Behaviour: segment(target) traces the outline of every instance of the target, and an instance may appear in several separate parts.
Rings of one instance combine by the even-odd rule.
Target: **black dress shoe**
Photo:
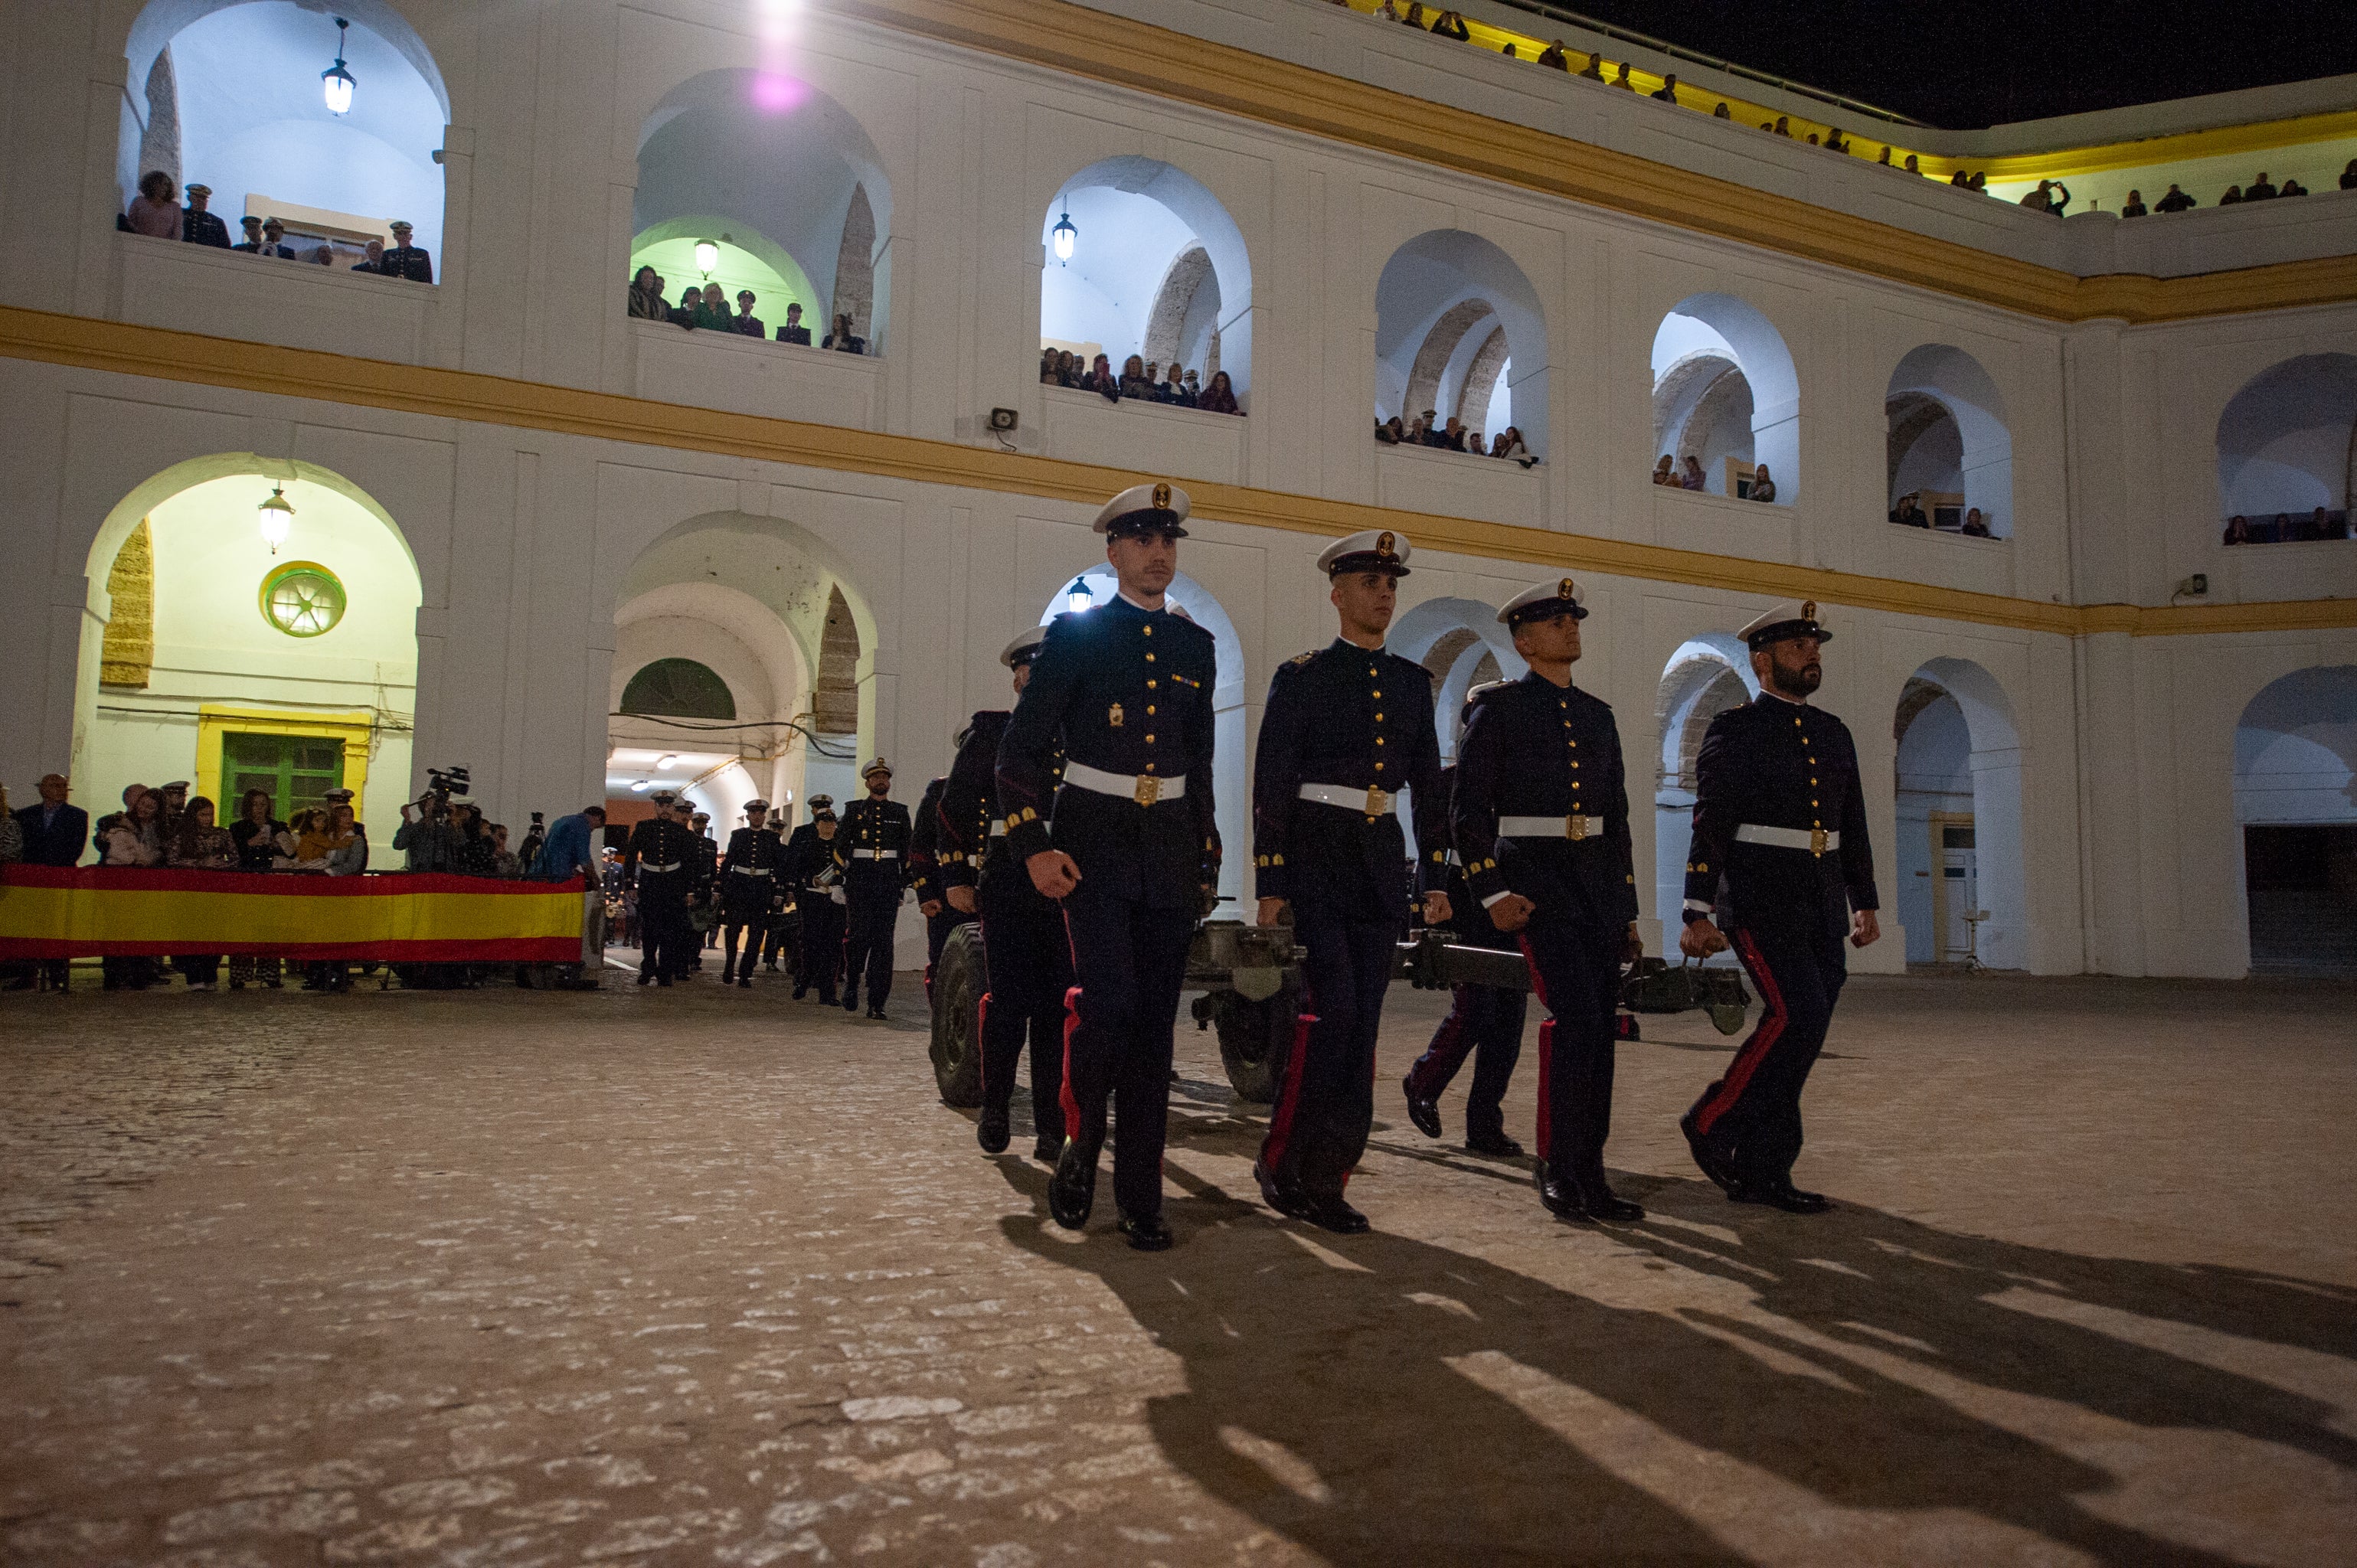
[[[738,987],[744,989],[751,989],[751,983],[749,975],[740,975],[736,983]]]
[[[1410,1121],[1416,1129],[1429,1138],[1442,1137],[1443,1128],[1436,1100],[1421,1097],[1415,1092],[1412,1077],[1402,1079]]]
[[[1097,1174],[1097,1162],[1094,1150],[1084,1152],[1076,1140],[1068,1142],[1060,1154],[1048,1193],[1051,1218],[1065,1230],[1083,1230],[1092,1209]]]
[[[847,1012],[857,1012],[859,1004],[856,993],[853,993],[845,995],[842,1003],[843,1008]]]
[[[1499,1157],[1521,1157],[1525,1152],[1522,1144],[1501,1133],[1475,1134],[1469,1133],[1463,1146],[1467,1153]]]
[[[1804,1191],[1794,1187],[1787,1178],[1775,1181],[1738,1182],[1729,1190],[1729,1197],[1735,1202],[1762,1205],[1792,1214],[1813,1215],[1826,1212],[1835,1206],[1822,1194]]]
[[[1065,1141],[1060,1136],[1044,1133],[1035,1139],[1033,1158],[1052,1167],[1057,1164]]]
[[[792,992],[792,999],[797,1001],[804,999],[808,992],[808,985],[797,983]]]
[[[637,984],[643,986],[652,983],[654,977],[651,974],[642,972],[637,978]]]
[[[1630,1223],[1645,1218],[1645,1212],[1641,1205],[1614,1194],[1599,1172],[1592,1176],[1578,1179],[1575,1184],[1582,1211],[1588,1219],[1606,1223]]]
[[[670,988],[673,986],[674,981],[671,976],[663,975],[657,978],[656,983],[659,988]]]
[[[1311,1223],[1334,1233],[1348,1235],[1362,1234],[1371,1228],[1365,1215],[1348,1203],[1340,1194],[1308,1196],[1302,1217]]]
[[[1004,1152],[1009,1145],[1011,1134],[1008,1109],[1002,1107],[985,1106],[981,1110],[976,1125],[977,1143],[985,1153],[995,1155]]]
[[[888,1015],[882,1007],[871,1005],[866,1011],[866,1015],[868,1019],[879,1021],[888,1021]]]
[[[1175,1243],[1173,1234],[1160,1215],[1133,1215],[1124,1212],[1119,1219],[1118,1228],[1132,1248],[1143,1251],[1157,1251],[1168,1250]]]
[[[1566,1178],[1551,1169],[1547,1162],[1543,1159],[1535,1162],[1534,1183],[1544,1206],[1550,1211],[1565,1219],[1578,1219],[1587,1218],[1578,1189]]]
[[[1272,1209],[1288,1218],[1303,1219],[1308,1217],[1309,1199],[1294,1184],[1282,1180],[1262,1162],[1256,1160],[1253,1173],[1265,1201]]]
[[[1732,1198],[1739,1181],[1730,1152],[1709,1143],[1696,1130],[1693,1110],[1689,1110],[1679,1121],[1679,1126],[1686,1140],[1695,1164],[1713,1183]]]

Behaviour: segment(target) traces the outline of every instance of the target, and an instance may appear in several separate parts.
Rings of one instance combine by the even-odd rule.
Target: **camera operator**
[[[414,873],[451,873],[462,870],[461,858],[464,847],[461,835],[452,818],[451,787],[465,780],[459,770],[429,770],[430,787],[416,801],[402,806],[402,825],[396,830],[392,847],[407,854],[406,870]]]

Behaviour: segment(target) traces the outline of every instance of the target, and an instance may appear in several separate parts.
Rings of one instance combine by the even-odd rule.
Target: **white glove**
[[[847,905],[847,897],[845,890],[842,886],[838,886],[828,889],[828,896],[831,901],[837,905]]]

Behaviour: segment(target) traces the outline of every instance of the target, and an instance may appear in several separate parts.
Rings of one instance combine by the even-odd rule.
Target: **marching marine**
[[[634,825],[623,854],[623,879],[626,885],[635,879],[642,956],[638,983],[669,987],[685,972],[693,933],[688,919],[688,903],[696,872],[694,836],[677,809],[677,796],[664,790],[650,797],[655,815]]]
[[[771,912],[782,899],[786,857],[784,844],[764,825],[769,810],[767,801],[756,798],[745,804],[748,825],[734,831],[716,874],[724,959],[723,981],[748,989]],[[739,937],[748,940],[740,970],[737,965]]]
[[[936,778],[928,782],[913,818],[908,861],[908,882],[927,925],[927,962],[924,973],[925,992],[930,1004],[935,967],[951,931],[972,918],[971,912],[959,910],[945,900],[948,885],[942,856],[941,807],[946,776]]]
[[[1005,817],[997,803],[996,758],[1011,715],[1006,710],[976,711],[955,757],[942,794],[941,835],[947,905],[981,921],[987,978],[981,1013],[982,1105],[976,1122],[977,1142],[986,1154],[1001,1154],[1012,1139],[1010,1110],[1015,1069],[1028,1036],[1035,1158],[1053,1166],[1063,1146],[1063,1033],[1071,979],[1071,949],[1060,906],[1035,887],[1027,871],[1009,853]],[[1047,630],[1036,626],[1017,636],[999,655],[1020,698]],[[1049,760],[1049,778],[1060,779],[1060,746]]]
[[[1173,1243],[1162,1209],[1162,1169],[1176,1014],[1196,921],[1216,892],[1219,854],[1212,792],[1216,662],[1211,634],[1172,609],[1166,597],[1190,507],[1184,491],[1166,483],[1135,487],[1113,499],[1093,520],[1119,583],[1116,596],[1100,607],[1051,622],[1001,743],[996,775],[1010,850],[1043,897],[1063,903],[1078,990],[1072,1029],[1067,1036],[1064,1100],[1066,1141],[1048,1193],[1051,1217],[1065,1229],[1082,1230],[1092,1208],[1099,1155],[1107,1133],[1109,1097],[1119,1126],[1114,1180],[1121,1230],[1134,1248],[1156,1251]],[[1060,740],[1066,758],[1060,784],[1052,768]]]
[[[1823,1196],[1795,1188],[1790,1176],[1803,1143],[1799,1101],[1846,978],[1845,938],[1860,949],[1878,939],[1878,904],[1856,749],[1845,723],[1808,702],[1822,682],[1821,647],[1831,639],[1811,603],[1780,605],[1742,628],[1761,695],[1713,719],[1700,749],[1680,950],[1696,959],[1732,946],[1763,998],[1761,1019],[1727,1069],[1680,1121],[1696,1163],[1734,1201],[1763,1204],[1795,1213],[1817,1213],[1832,1207]],[[1725,930],[1716,920],[1724,885]]]
[[[1374,1055],[1382,1008],[1408,915],[1402,869],[1409,857],[1394,797],[1408,789],[1419,809],[1445,797],[1427,672],[1383,647],[1412,549],[1392,531],[1372,531],[1340,540],[1318,556],[1340,624],[1333,642],[1279,666],[1272,681],[1260,731],[1254,791],[1254,852],[1259,925],[1275,926],[1290,905],[1296,939],[1305,947],[1303,1026],[1277,1066],[1274,1110],[1254,1173],[1265,1199],[1278,1212],[1345,1234],[1365,1231],[1369,1222],[1342,1195],[1372,1127]],[[1448,894],[1436,885],[1424,895],[1426,919],[1436,925],[1449,918]]]
[[[1567,576],[1517,594],[1499,613],[1530,671],[1519,681],[1496,682],[1473,693],[1457,770],[1454,814],[1457,845],[1471,892],[1501,931],[1517,934],[1539,999],[1551,1015],[1539,1032],[1540,1081],[1535,1179],[1543,1204],[1563,1218],[1620,1222],[1642,1219],[1642,1208],[1610,1191],[1601,1158],[1609,1126],[1620,962],[1638,953],[1637,901],[1620,741],[1609,705],[1572,684],[1572,666],[1580,656],[1580,622],[1588,615],[1577,583]]]
[[[1475,1064],[1467,1102],[1464,1147],[1470,1154],[1519,1158],[1524,1149],[1503,1131],[1502,1101],[1520,1056],[1528,997],[1522,988],[1467,983],[1452,986],[1450,1010],[1402,1082],[1410,1121],[1429,1138],[1439,1138],[1444,1131],[1437,1102],[1469,1055]],[[1443,768],[1443,785],[1435,811],[1419,800],[1416,810],[1421,870],[1426,884],[1445,886],[1450,899],[1449,929],[1468,946],[1494,950],[1514,948],[1517,940],[1498,930],[1485,909],[1467,894],[1462,869],[1449,843],[1448,822],[1457,768]],[[1429,817],[1437,819],[1431,832],[1425,826]]]
[[[833,849],[841,868],[848,911],[845,941],[845,1010],[857,1012],[863,967],[868,993],[867,1018],[882,1020],[891,985],[897,919],[905,887],[912,822],[909,808],[888,799],[893,769],[879,755],[861,771],[869,794],[847,807]]]

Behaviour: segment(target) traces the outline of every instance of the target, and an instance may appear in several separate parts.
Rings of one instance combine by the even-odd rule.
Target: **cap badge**
[[[1567,576],[1560,580],[1557,595],[1558,598],[1572,599],[1575,594],[1575,580]]]
[[[1162,482],[1156,485],[1153,491],[1152,498],[1154,507],[1162,510],[1168,510],[1172,497],[1172,488],[1168,482]]]
[[[1375,553],[1379,558],[1388,559],[1395,555],[1395,543],[1394,532],[1386,531],[1380,533],[1377,541]]]
[[[1812,620],[1815,618],[1817,607],[1814,601],[1806,601],[1801,607],[1801,618],[1805,620]]]

